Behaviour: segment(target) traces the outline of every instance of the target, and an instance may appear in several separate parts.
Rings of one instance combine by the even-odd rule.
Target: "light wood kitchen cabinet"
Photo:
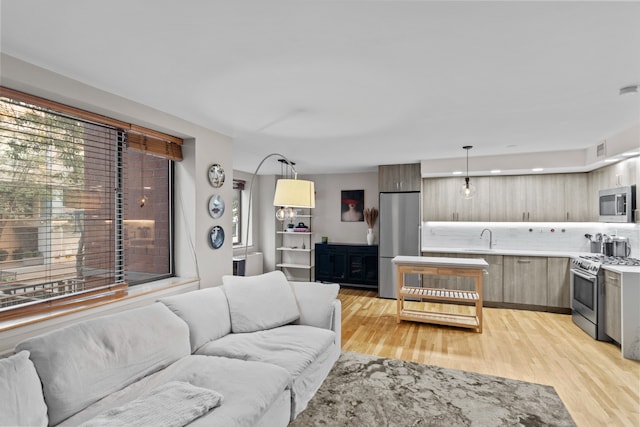
[[[611,271],[605,270],[604,275],[605,299],[605,333],[618,343],[621,343],[622,332],[621,327],[621,319],[622,315],[621,308],[621,279],[620,274]]]
[[[492,207],[496,198],[501,199],[499,195],[493,196],[490,177],[472,177],[472,182],[476,188],[476,195],[470,199],[464,199],[460,193],[460,189],[464,182],[464,178],[457,178],[439,178],[425,179],[423,185],[423,218],[428,221],[496,221],[491,215],[493,211]]]
[[[588,182],[588,175],[585,173],[564,174],[564,176],[565,216],[563,221],[574,222],[580,222],[597,221],[597,218],[591,216],[590,211],[589,197],[584,197],[588,192],[589,187]]]
[[[589,206],[584,196],[588,180],[585,173],[571,174],[523,175],[512,176],[471,177],[471,181],[476,187],[476,195],[471,199],[465,199],[460,196],[459,189],[463,182],[463,178],[428,178],[423,180],[423,218],[427,221],[481,221],[504,222],[544,222],[559,221],[564,222],[592,220],[589,213]]]
[[[547,306],[551,308],[570,308],[570,258],[550,257],[547,260]]]
[[[426,221],[454,221],[458,220],[459,214],[457,211],[457,201],[460,197],[456,188],[456,180],[448,178],[435,178],[424,180],[423,189],[423,216]]]
[[[484,259],[489,265],[487,270],[488,274],[483,277],[483,301],[488,302],[503,302],[503,255],[469,255],[463,254],[463,257],[479,259]]]
[[[402,192],[421,191],[421,180],[420,163],[415,164],[381,165],[378,168],[379,192]]]
[[[531,305],[546,306],[548,294],[547,285],[547,257],[508,256],[503,256],[503,290],[504,302]]]
[[[483,278],[483,303],[498,303],[503,302],[503,255],[497,255],[473,254],[449,253],[441,253],[427,252],[422,256],[433,257],[464,258],[483,259],[489,264],[487,271]],[[470,291],[474,289],[474,282],[467,278],[451,276],[423,276],[423,286],[446,289],[456,289]]]
[[[505,209],[506,215],[505,221],[539,222],[554,221],[565,221],[564,217],[565,203],[563,175],[554,174],[550,175],[528,175],[503,177],[505,190],[507,197]]]

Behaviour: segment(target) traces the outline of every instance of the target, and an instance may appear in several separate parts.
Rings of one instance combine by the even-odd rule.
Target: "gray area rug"
[[[492,376],[355,353],[343,352],[330,374],[304,411],[289,425],[298,427],[319,426],[490,426],[576,426],[553,387]]]

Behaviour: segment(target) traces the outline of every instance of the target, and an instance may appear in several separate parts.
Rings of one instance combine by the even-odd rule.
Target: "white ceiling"
[[[265,155],[276,151],[295,161],[301,174],[370,171],[377,165],[464,157],[463,145],[474,145],[470,157],[584,149],[640,122],[640,94],[619,96],[620,87],[640,83],[640,2],[489,2],[265,0],[255,1],[225,0],[108,0],[1,0],[1,49],[6,54],[234,137],[234,168],[251,172]]]

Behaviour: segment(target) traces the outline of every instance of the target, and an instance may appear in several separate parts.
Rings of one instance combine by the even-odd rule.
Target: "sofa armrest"
[[[339,350],[341,347],[341,309],[342,311],[341,302],[339,299],[335,299],[332,303],[333,309],[333,314],[331,328],[336,334],[336,344]]]
[[[294,323],[304,325],[319,327],[336,331],[341,329],[341,305],[337,297],[339,289],[339,284],[324,284],[316,282],[290,282],[298,307],[300,314],[300,318]]]

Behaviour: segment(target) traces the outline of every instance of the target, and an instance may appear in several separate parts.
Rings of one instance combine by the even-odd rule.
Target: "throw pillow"
[[[232,332],[237,333],[258,331],[278,327],[295,321],[300,315],[294,294],[284,274],[280,271],[275,271],[255,276],[223,276],[223,284],[229,305]]]
[[[231,327],[229,309],[226,295],[220,286],[216,288],[209,288],[160,299],[159,301],[165,305],[188,324],[190,333],[190,339],[192,352],[208,342],[222,337],[230,333]]]
[[[294,292],[298,305],[300,313],[300,319],[294,323],[305,325],[318,327],[326,329],[331,329],[333,316],[334,306],[333,304],[337,297],[340,288],[339,284],[334,283],[330,284],[323,284],[315,282],[291,282],[290,284]]]
[[[0,424],[10,426],[48,426],[47,407],[45,403],[41,383],[35,368],[29,357],[29,351],[23,351],[4,359],[0,359]]]

